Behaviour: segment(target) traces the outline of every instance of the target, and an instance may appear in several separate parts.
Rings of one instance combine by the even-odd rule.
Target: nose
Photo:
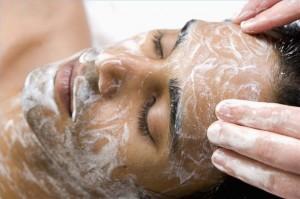
[[[162,87],[163,82],[167,79],[168,74],[163,68],[160,64],[141,56],[134,55],[125,53],[115,54],[109,54],[104,52],[97,57],[97,61],[95,63],[99,76],[98,86],[101,94],[104,97],[111,97],[121,92],[126,90],[126,95],[129,95],[130,92],[144,91],[158,88]]]
[[[103,97],[107,97],[109,98],[116,94],[120,88],[123,82],[126,78],[127,73],[129,72],[124,65],[123,61],[120,58],[106,54],[103,54],[98,57],[96,64],[98,71],[99,78],[98,85],[99,90]]]

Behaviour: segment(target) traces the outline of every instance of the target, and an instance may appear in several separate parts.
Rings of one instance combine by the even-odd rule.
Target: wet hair
[[[279,29],[281,33],[281,38],[277,41],[275,46],[278,52],[280,63],[279,70],[276,79],[275,99],[277,103],[283,104],[300,107],[300,31],[299,20],[298,23],[294,23]]]
[[[268,33],[269,36],[273,37],[275,46],[279,59],[279,68],[274,74],[274,102],[287,105],[300,107],[300,21],[278,28],[277,28]],[[263,198],[274,199],[279,197],[247,184],[239,180],[229,176],[227,176],[223,182],[216,187],[207,192],[200,192],[181,198],[184,199],[250,199]]]

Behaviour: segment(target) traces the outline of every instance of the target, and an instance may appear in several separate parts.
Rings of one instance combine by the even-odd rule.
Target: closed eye
[[[141,109],[139,113],[138,120],[138,127],[143,136],[149,136],[152,141],[154,142],[154,140],[152,136],[150,131],[149,130],[148,121],[147,123],[148,113],[151,107],[155,104],[156,100],[156,98],[155,96],[151,96],[150,98],[146,100]]]
[[[153,37],[154,49],[157,56],[161,59],[164,57],[163,50],[161,43],[162,38],[164,34],[160,31],[156,31],[153,35]]]
[[[193,23],[194,25],[195,20],[189,20],[183,27],[180,31],[176,30],[157,30],[153,32],[152,37],[152,42],[154,46],[154,50],[155,54],[159,59],[163,59],[169,57],[167,56],[171,55],[174,50],[184,41],[188,34],[190,28]]]

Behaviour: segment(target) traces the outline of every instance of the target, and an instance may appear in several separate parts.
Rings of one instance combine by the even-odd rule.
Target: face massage
[[[80,1],[74,1],[71,6],[64,0],[70,7],[57,17],[49,21],[55,25],[39,26],[36,18],[24,22],[35,21],[35,31],[24,30],[17,39],[10,37],[14,29],[9,27],[4,32],[5,23],[0,23],[0,48],[0,79],[1,83],[0,106],[0,198],[10,199],[19,198],[102,198],[106,199],[203,198],[300,198],[300,82],[300,25],[300,0],[254,0],[247,2],[241,12],[231,20],[220,22],[209,22],[201,20],[189,20],[179,29],[155,29],[134,36],[101,49],[91,48],[88,27],[85,21],[85,14]],[[4,12],[8,2],[4,0],[0,6],[4,20],[13,19],[9,12]],[[52,1],[46,9],[56,8]],[[15,10],[21,9],[16,5]]]

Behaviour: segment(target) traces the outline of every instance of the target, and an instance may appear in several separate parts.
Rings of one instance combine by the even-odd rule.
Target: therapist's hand
[[[288,198],[300,198],[300,108],[271,103],[254,102],[239,100],[224,100],[217,105],[216,110],[216,114],[219,120],[212,124],[207,131],[208,140],[219,147],[213,154],[212,159],[213,164],[220,170],[245,182],[281,197]]]
[[[266,31],[271,29],[275,27],[281,26],[292,22],[300,18],[300,0],[249,0],[240,13],[232,19],[234,23],[241,23],[241,27],[244,32],[251,33],[257,33]]]

